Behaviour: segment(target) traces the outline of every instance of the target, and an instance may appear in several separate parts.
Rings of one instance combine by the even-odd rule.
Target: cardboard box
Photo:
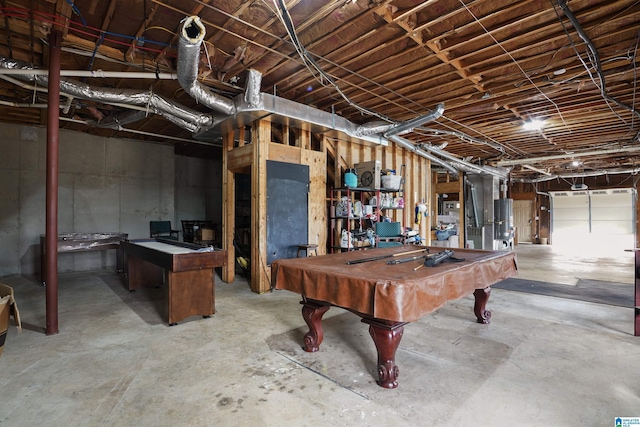
[[[213,229],[205,228],[201,228],[195,231],[196,239],[196,240],[201,241],[211,241],[215,240],[215,233]]]
[[[355,168],[358,176],[358,187],[376,189],[380,189],[381,181],[381,161],[369,161],[355,164]]]
[[[13,290],[10,286],[0,283],[0,355],[1,357],[8,332],[10,314],[13,318],[20,334],[22,331],[21,323],[17,306],[14,296]]]

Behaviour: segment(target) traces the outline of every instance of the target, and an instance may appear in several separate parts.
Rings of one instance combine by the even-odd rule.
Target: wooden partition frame
[[[267,120],[260,120],[252,123],[251,144],[244,144],[243,128],[224,135],[223,162],[223,246],[228,252],[228,262],[223,272],[223,281],[232,282],[235,277],[235,249],[233,245],[233,231],[235,227],[235,173],[251,173],[251,274],[250,287],[253,292],[262,293],[271,291],[271,269],[267,262],[267,177],[266,166],[268,160],[306,165],[310,167],[309,212],[308,243],[318,244],[318,255],[326,253],[326,229],[327,215],[325,207],[326,179],[326,146],[323,141],[319,150],[311,150],[311,132],[282,126],[282,142],[273,142],[272,123]],[[295,144],[289,145],[290,135],[295,131]]]

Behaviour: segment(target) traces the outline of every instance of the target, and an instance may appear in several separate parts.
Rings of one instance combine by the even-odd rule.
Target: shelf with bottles
[[[360,221],[371,218],[378,210],[376,206],[367,203],[367,199],[371,199],[367,195],[367,193],[379,191],[365,188],[353,188],[348,187],[344,188],[338,188],[332,189],[331,208],[330,219],[347,219]]]
[[[343,188],[336,188],[331,190],[330,214],[330,248],[332,252],[339,250],[354,250],[365,249],[375,246],[375,237],[372,224],[380,217],[381,212],[377,207],[367,203],[368,199],[371,199],[370,193],[379,194],[378,190],[368,188],[347,187]]]
[[[389,189],[382,189],[378,190],[376,196],[379,200],[378,207],[381,211],[388,210],[401,210],[405,208],[405,204],[403,195],[401,191]]]

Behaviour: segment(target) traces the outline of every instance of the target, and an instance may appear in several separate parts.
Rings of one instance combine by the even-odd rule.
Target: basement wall
[[[211,220],[216,224],[220,233],[222,222],[222,179],[221,158],[215,160],[195,158],[184,156],[175,156],[175,217],[174,228],[182,230],[181,220]],[[181,232],[180,238],[184,237]]]
[[[215,219],[215,205],[213,201],[220,192],[213,184],[201,184],[216,178],[214,162],[175,156],[172,146],[125,139],[94,136],[84,133],[61,130],[59,137],[59,206],[58,231],[83,233],[110,232],[128,233],[130,238],[149,238],[149,220],[171,220],[174,228],[181,229],[180,219]],[[0,277],[15,274],[27,275],[40,273],[40,235],[45,233],[45,200],[46,128],[5,124],[0,123],[0,218]],[[115,268],[115,250],[60,254],[58,262],[59,272],[78,271]],[[202,174],[202,180],[198,184],[198,174]]]

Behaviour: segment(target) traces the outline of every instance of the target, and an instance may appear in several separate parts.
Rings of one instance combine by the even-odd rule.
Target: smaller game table
[[[167,317],[169,325],[174,325],[178,322],[192,315],[200,315],[204,317],[209,317],[215,313],[215,268],[226,264],[226,251],[210,247],[204,248],[198,245],[166,239],[156,238],[125,241],[120,244],[125,255],[125,276],[128,289],[132,291],[142,287],[157,287],[164,284],[167,296]]]
[[[323,340],[322,317],[332,305],[343,308],[360,316],[362,321],[370,325],[369,331],[378,351],[378,384],[386,388],[396,388],[399,370],[395,362],[395,353],[402,337],[405,324],[415,321],[441,307],[447,302],[473,293],[475,300],[474,312],[479,323],[489,323],[491,314],[485,307],[490,294],[490,285],[517,274],[516,255],[509,251],[489,251],[466,249],[454,249],[454,256],[464,260],[459,262],[446,262],[433,267],[419,267],[425,259],[389,265],[387,261],[409,258],[417,254],[402,255],[420,249],[414,245],[347,252],[315,257],[277,260],[272,263],[272,288],[292,291],[302,296],[302,315],[310,330],[304,337],[304,351],[317,352]],[[376,257],[382,258],[371,262],[346,264]],[[444,248],[430,247],[430,254],[439,253]]]
[[[90,251],[100,251],[112,249],[116,249],[116,269],[120,272],[123,268],[123,259],[122,252],[119,250],[121,242],[127,239],[128,233],[106,232],[98,232],[96,233],[59,233],[57,239],[57,253],[70,253]],[[46,235],[40,235],[41,281],[44,285],[44,277],[46,277]]]

